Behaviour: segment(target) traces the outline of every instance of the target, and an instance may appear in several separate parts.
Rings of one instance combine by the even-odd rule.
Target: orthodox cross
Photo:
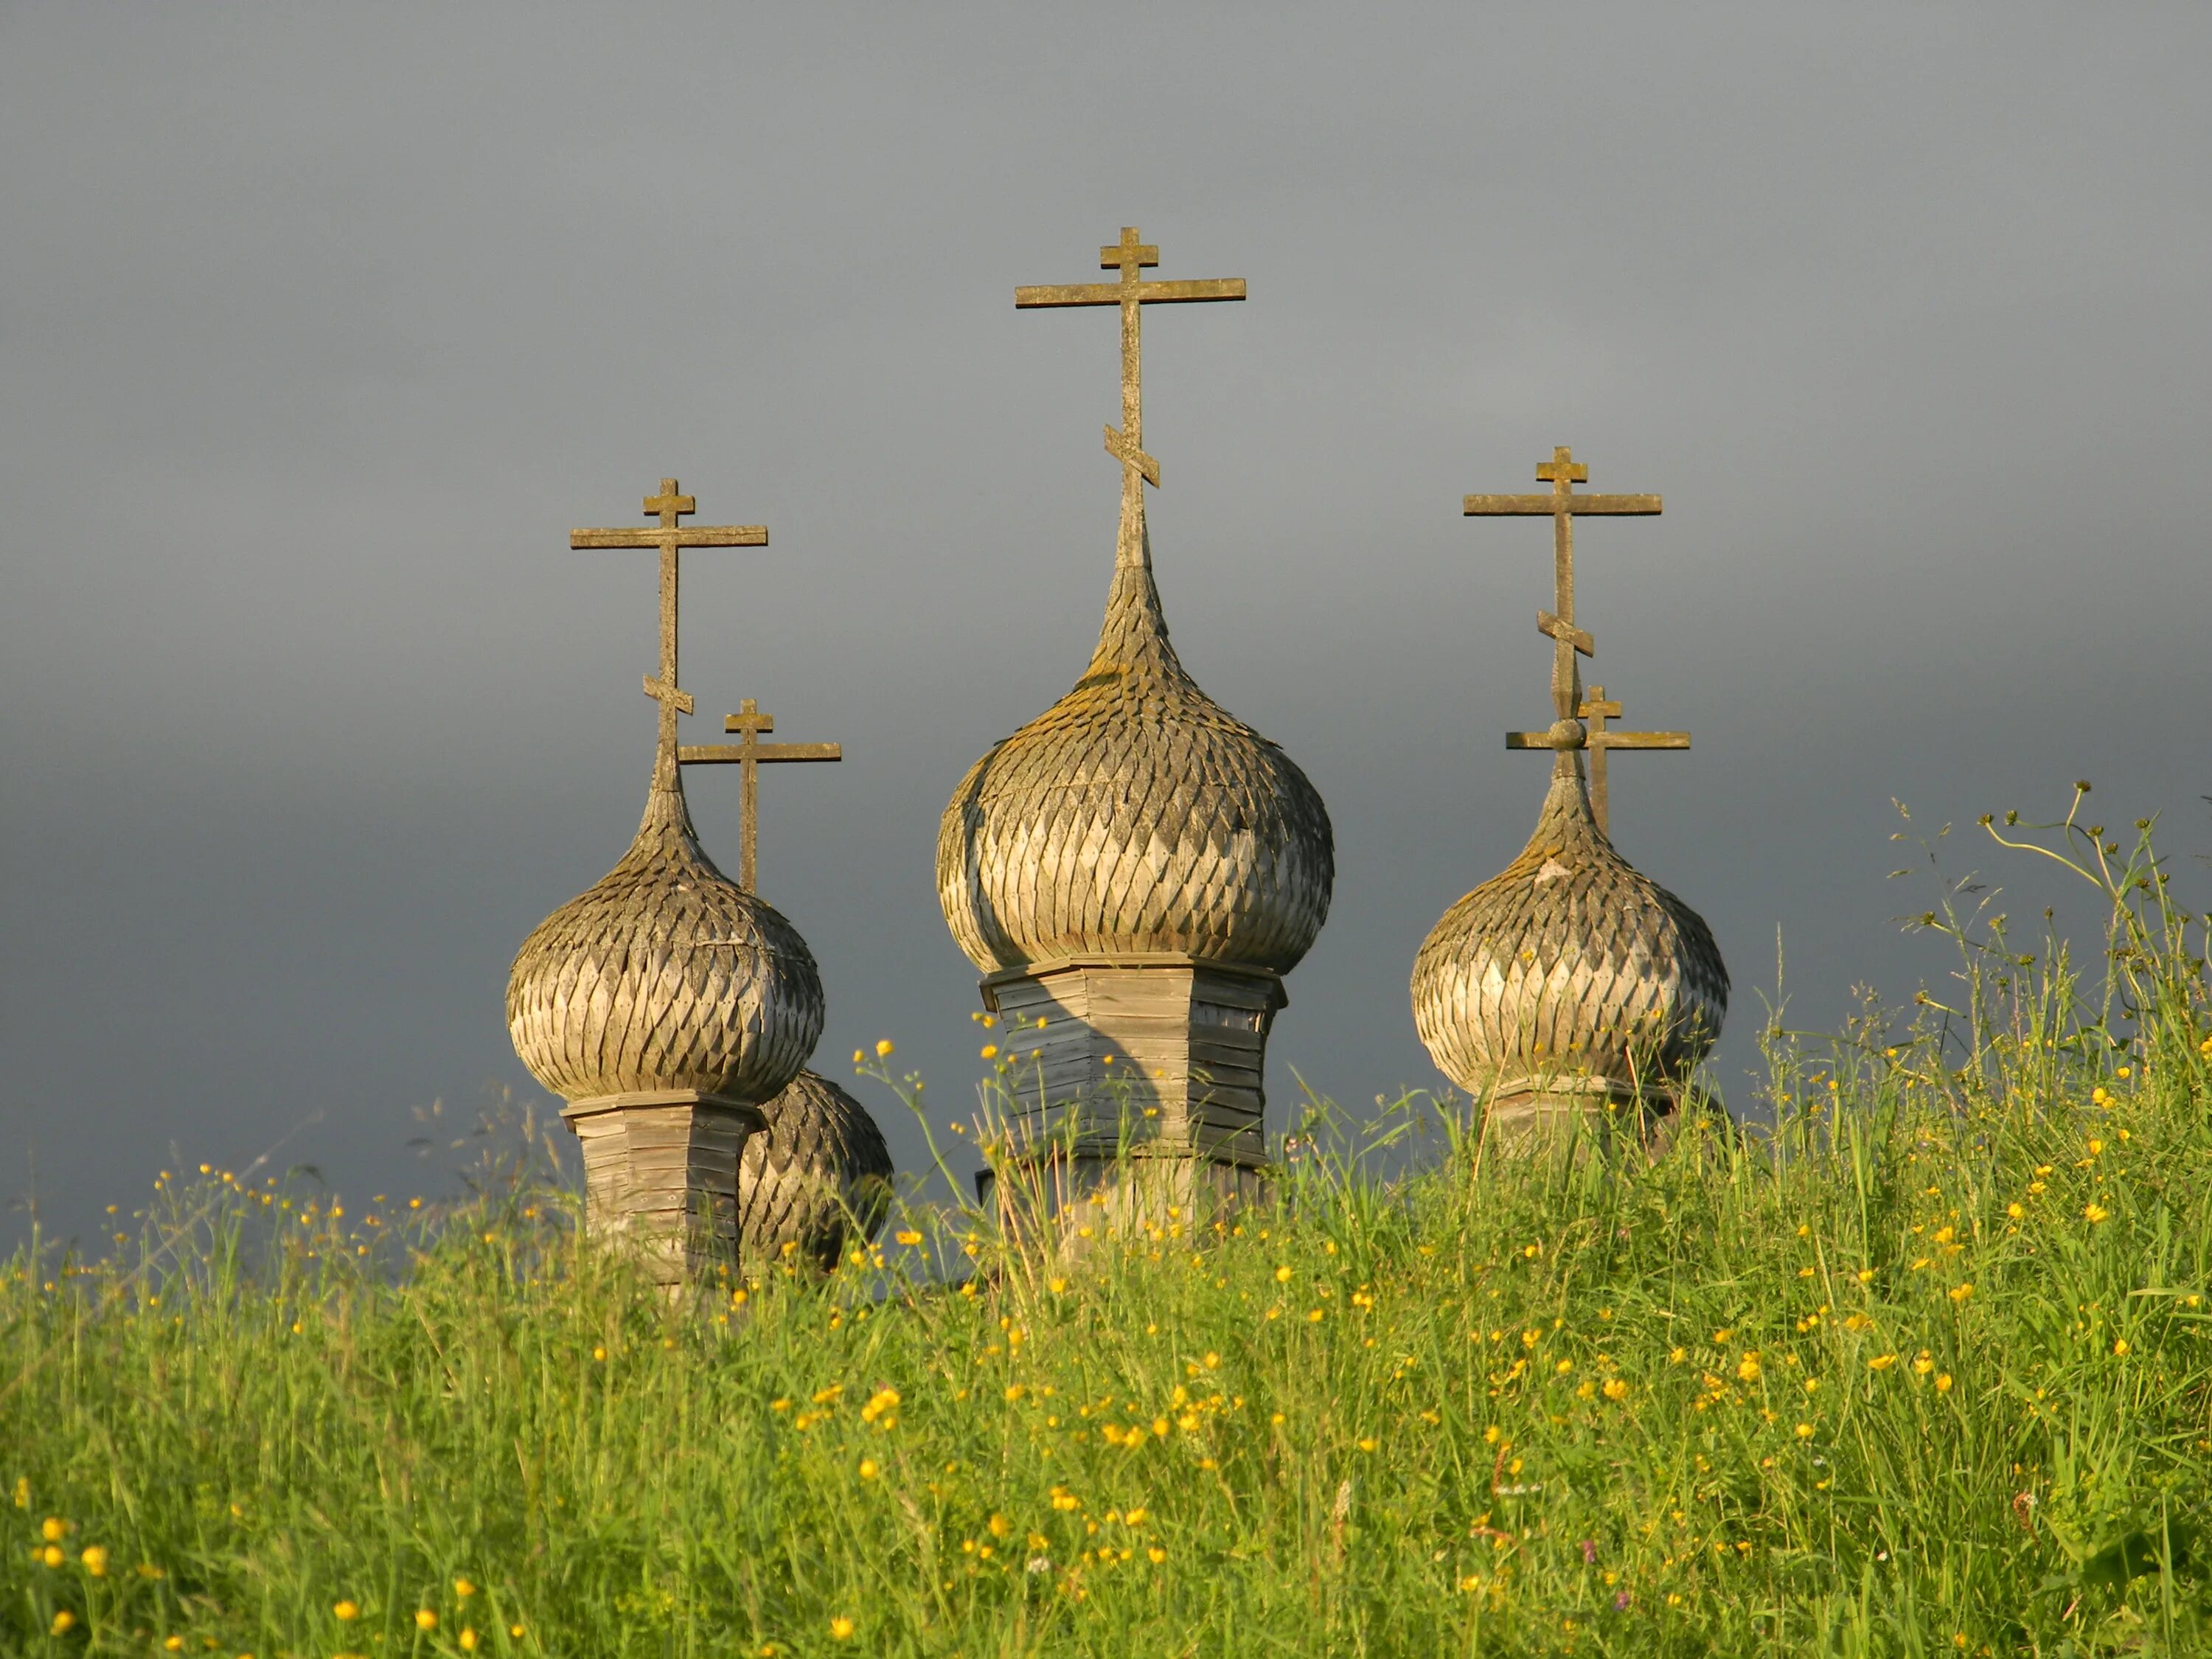
[[[725,730],[743,734],[737,744],[680,746],[676,757],[682,764],[733,763],[740,768],[741,843],[738,885],[746,892],[757,890],[758,766],[762,763],[785,762],[841,762],[842,751],[839,744],[761,744],[760,734],[774,730],[774,716],[758,712],[756,699],[742,699],[738,714],[726,717]]]
[[[1168,282],[1142,279],[1141,269],[1158,265],[1158,247],[1142,244],[1137,227],[1123,227],[1118,244],[1100,248],[1101,269],[1119,269],[1118,281],[1092,284],[1017,287],[1017,307],[1119,306],[1121,313],[1123,425],[1105,428],[1105,449],[1122,463],[1124,471],[1122,538],[1133,544],[1141,521],[1142,482],[1158,487],[1160,476],[1157,460],[1142,450],[1141,371],[1141,306],[1155,303],[1242,301],[1248,297],[1243,278]],[[1124,559],[1134,559],[1136,548],[1130,544],[1121,549]]]
[[[1610,731],[1607,721],[1620,716],[1623,705],[1617,700],[1607,701],[1603,685],[1592,684],[1577,711],[1587,727],[1585,744],[1589,754],[1589,792],[1593,815],[1600,830],[1609,836],[1609,799],[1607,757],[1609,750],[1688,750],[1692,744],[1688,732],[1644,732]]]
[[[571,532],[572,550],[656,548],[659,552],[659,665],[658,675],[645,677],[644,692],[660,704],[654,787],[674,787],[678,776],[677,715],[694,713],[693,699],[680,689],[678,676],[678,551],[679,548],[765,546],[769,534],[765,526],[680,526],[679,519],[696,513],[695,498],[679,494],[676,478],[662,478],[659,495],[643,499],[643,513],[658,518],[656,528],[578,529]]]
[[[1468,495],[1463,501],[1465,516],[1517,515],[1549,516],[1554,520],[1555,612],[1539,611],[1538,629],[1554,641],[1553,692],[1556,716],[1560,722],[1576,721],[1582,700],[1576,654],[1594,656],[1592,636],[1575,626],[1572,518],[1577,515],[1652,515],[1662,512],[1662,498],[1656,495],[1576,495],[1571,484],[1589,479],[1588,466],[1573,461],[1570,447],[1556,447],[1553,461],[1538,465],[1535,477],[1553,486],[1547,495]],[[1512,746],[1581,747],[1579,737],[1573,743]]]

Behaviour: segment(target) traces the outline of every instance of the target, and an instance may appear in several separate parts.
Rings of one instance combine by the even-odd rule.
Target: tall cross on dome
[[[1248,297],[1243,278],[1165,282],[1142,279],[1140,270],[1159,264],[1158,247],[1143,244],[1137,227],[1123,227],[1118,244],[1100,248],[1101,269],[1118,269],[1118,281],[1106,283],[1017,287],[1017,308],[1112,306],[1120,307],[1123,422],[1121,428],[1105,428],[1105,448],[1123,464],[1123,498],[1117,556],[1124,562],[1136,562],[1141,556],[1144,483],[1157,488],[1161,479],[1157,461],[1142,449],[1141,308],[1145,304],[1239,301]]]
[[[644,678],[645,694],[659,702],[659,714],[654,788],[674,788],[678,776],[678,715],[694,713],[693,699],[680,689],[678,676],[678,550],[683,548],[765,546],[769,536],[766,526],[680,526],[681,518],[696,514],[696,499],[678,493],[678,479],[664,477],[658,495],[643,499],[642,512],[657,519],[657,526],[647,528],[576,529],[571,534],[572,550],[655,548],[659,553],[659,674]]]
[[[1538,630],[1554,641],[1553,694],[1556,717],[1562,721],[1575,720],[1581,702],[1579,672],[1575,656],[1594,656],[1592,636],[1576,626],[1573,556],[1573,517],[1580,515],[1654,515],[1662,512],[1662,498],[1656,495],[1576,495],[1571,485],[1589,479],[1588,465],[1573,462],[1570,446],[1558,446],[1553,460],[1536,466],[1536,479],[1552,483],[1551,492],[1542,495],[1468,495],[1463,499],[1465,516],[1523,515],[1552,517],[1554,522],[1555,612],[1539,611]]]
[[[680,764],[737,764],[740,769],[740,805],[741,830],[739,887],[748,893],[757,891],[758,766],[763,763],[789,762],[841,762],[842,747],[837,744],[761,744],[759,736],[774,729],[774,716],[758,711],[756,699],[742,699],[738,714],[726,717],[725,730],[743,734],[738,744],[684,745],[676,753]]]

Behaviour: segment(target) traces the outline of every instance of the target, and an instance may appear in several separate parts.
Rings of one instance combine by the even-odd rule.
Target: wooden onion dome
[[[672,771],[669,782],[656,778],[636,839],[607,877],[548,917],[522,944],[511,970],[506,1006],[516,1054],[543,1085],[571,1102],[630,1094],[684,1091],[755,1104],[773,1098],[797,1076],[820,1036],[825,1006],[817,965],[805,941],[779,911],[724,877],[697,842],[679,780]]]
[[[728,1262],[737,1245],[738,1156],[747,1136],[766,1127],[761,1109],[798,1076],[822,1031],[825,1006],[818,971],[804,939],[772,906],[722,874],[700,846],[684,802],[677,720],[694,708],[678,680],[678,561],[680,549],[765,545],[763,526],[683,526],[696,506],[671,477],[641,505],[654,526],[573,531],[572,548],[655,550],[659,565],[659,666],[642,687],[659,706],[655,763],[645,814],[631,846],[607,877],[546,918],[526,939],[511,966],[506,1006],[514,1049],[534,1077],[565,1101],[562,1115],[582,1145],[587,1230],[639,1244],[657,1277],[674,1286]]]
[[[1553,775],[1534,833],[1516,860],[1448,909],[1419,950],[1410,987],[1416,1026],[1437,1066],[1485,1108],[1490,1120],[1526,1126],[1553,1114],[1631,1104],[1656,1115],[1677,1105],[1690,1073],[1711,1049],[1724,1018],[1730,980],[1710,927],[1688,905],[1638,872],[1615,851],[1586,788],[1581,754],[1611,748],[1687,749],[1688,733],[1632,733],[1601,730],[1619,704],[1584,698],[1577,659],[1595,656],[1595,640],[1577,622],[1573,526],[1577,516],[1649,516],[1663,509],[1657,495],[1593,495],[1573,490],[1589,471],[1562,446],[1535,472],[1552,489],[1540,495],[1468,495],[1463,507],[1468,516],[1544,516],[1553,520],[1554,610],[1538,612],[1537,630],[1552,642],[1554,721],[1546,731],[1508,733],[1509,749],[1553,750]]]
[[[752,1272],[793,1255],[824,1272],[835,1268],[847,1250],[873,1240],[889,1210],[894,1166],[884,1137],[870,1114],[849,1092],[812,1070],[803,1070],[784,1091],[763,1107],[769,1127],[749,1136],[741,1152],[737,1194],[739,1260]]]
[[[1241,1199],[1265,1162],[1263,1061],[1273,1017],[1287,1002],[1281,979],[1309,950],[1328,915],[1334,879],[1333,831],[1318,792],[1283,751],[1209,699],[1183,668],[1170,642],[1153,573],[1144,491],[1160,483],[1160,463],[1143,448],[1140,336],[1146,306],[1244,299],[1243,280],[1149,281],[1160,254],[1130,226],[1098,256],[1112,283],[1018,288],[1017,307],[1114,307],[1121,313],[1121,423],[1103,434],[1122,476],[1115,567],[1098,645],[1071,692],[988,752],[963,777],[940,820],[937,869],[940,902],[955,942],[981,971],[984,1005],[1025,1035],[1011,1143],[1054,1146],[1056,1203],[1078,1196],[1104,1204],[1121,1157],[1142,1158],[1163,1177],[1139,1202],[1180,1210],[1200,1188]]]
[[[1534,835],[1511,865],[1453,904],[1421,945],[1413,974],[1412,997],[1417,1030],[1439,1069],[1478,1101],[1498,1107],[1530,1100],[1670,1103],[1717,1037],[1725,1014],[1730,980],[1711,933],[1698,914],[1623,860],[1594,820],[1575,754],[1562,748]]]
[[[1087,669],[1067,696],[985,754],[963,779],[941,820],[937,864],[940,902],[956,943],[985,973],[1065,957],[1171,954],[1287,972],[1309,950],[1328,913],[1334,872],[1332,829],[1320,795],[1283,750],[1214,703],[1182,668],[1171,645],[1151,567],[1149,538],[1139,534],[1137,557],[1117,562],[1099,641]]]

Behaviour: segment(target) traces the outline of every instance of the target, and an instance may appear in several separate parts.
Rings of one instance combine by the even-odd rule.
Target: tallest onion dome
[[[802,936],[775,908],[725,878],[696,841],[672,754],[662,758],[636,839],[613,870],[592,888],[553,913],[522,944],[512,969],[506,1005],[514,1049],[541,1085],[571,1102],[628,1094],[684,1091],[750,1105],[769,1101],[799,1076],[822,1030],[825,1002],[817,966]]]
[[[1333,832],[1320,795],[1282,750],[1212,702],[1182,667],[1170,641],[1141,517],[1127,514],[1099,641],[1088,667],[1069,694],[988,751],[962,780],[941,819],[937,864],[940,902],[956,943],[984,973],[1074,957],[1172,954],[1286,973],[1308,951],[1328,915],[1334,877]]]

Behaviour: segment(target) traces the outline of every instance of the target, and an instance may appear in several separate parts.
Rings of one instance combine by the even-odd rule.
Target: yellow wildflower
[[[1878,1371],[1885,1370],[1895,1364],[1898,1356],[1893,1352],[1873,1357],[1869,1362],[1869,1369]]]
[[[414,1616],[414,1621],[418,1628],[425,1632],[435,1629],[439,1621],[439,1616],[435,1611],[428,1608],[418,1608]]]
[[[830,1632],[833,1638],[839,1641],[849,1640],[854,1633],[856,1627],[855,1620],[850,1616],[842,1614],[832,1617],[829,1624]]]
[[[1935,1380],[1935,1386],[1939,1392],[1948,1393],[1953,1385],[1954,1379],[1949,1373],[1939,1373]]]
[[[58,1542],[65,1535],[66,1525],[59,1517],[48,1516],[42,1523],[41,1534],[45,1540],[50,1543]]]
[[[2085,1218],[2093,1224],[2099,1224],[2108,1218],[2110,1212],[2097,1203],[2092,1202],[2085,1206],[2083,1212]]]
[[[50,1635],[58,1637],[73,1628],[76,1621],[74,1613],[67,1609],[62,1609],[53,1615],[50,1628]]]
[[[349,1599],[338,1601],[333,1607],[334,1616],[341,1622],[352,1622],[361,1618],[361,1610],[357,1603]]]
[[[83,1550],[80,1559],[87,1571],[93,1577],[105,1577],[109,1559],[109,1552],[106,1547],[95,1545]]]

